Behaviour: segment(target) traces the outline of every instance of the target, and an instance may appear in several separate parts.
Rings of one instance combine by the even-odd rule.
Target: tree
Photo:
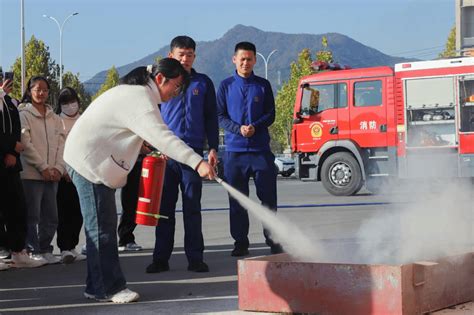
[[[272,148],[276,151],[280,152],[289,147],[291,139],[291,134],[293,115],[293,107],[295,103],[296,94],[300,78],[313,73],[311,66],[312,61],[311,54],[309,49],[303,49],[298,56],[298,60],[290,65],[290,75],[288,81],[283,84],[277,95],[275,102],[276,106],[276,116],[274,124],[271,126],[270,131],[272,135]]]
[[[323,36],[321,41],[322,47],[322,49],[317,52],[316,53],[316,60],[318,61],[322,61],[330,63],[333,62],[333,55],[331,51],[329,50],[328,45],[328,41],[326,37],[327,36]]]
[[[101,86],[98,92],[93,96],[92,100],[96,99],[96,98],[109,89],[114,87],[118,84],[119,80],[119,76],[118,72],[115,67],[116,66],[112,66],[112,67],[107,73],[106,78],[104,82]]]
[[[70,87],[74,89],[78,94],[79,97],[81,101],[81,108],[84,109],[89,105],[91,101],[91,97],[85,90],[84,85],[80,82],[79,77],[79,73],[76,75],[69,71],[63,74],[63,87]]]
[[[438,55],[440,56],[438,57],[444,58],[451,57],[455,57],[456,55],[456,27],[454,26],[451,30],[448,36],[444,51]]]
[[[48,101],[50,104],[54,104],[55,98],[57,94],[58,88],[57,80],[59,72],[59,68],[50,57],[49,48],[43,41],[39,40],[32,36],[30,40],[27,43],[25,49],[25,78],[27,82],[31,77],[36,75],[43,76],[47,79],[50,85],[50,97]],[[14,72],[15,79],[13,85],[13,89],[12,96],[21,100],[21,59],[20,57],[15,60],[11,70]]]
[[[57,98],[59,93],[59,66],[50,58],[49,48],[43,41],[39,40],[32,36],[30,40],[26,43],[25,50],[25,78],[27,82],[32,76],[43,76],[48,80],[50,87],[48,103],[54,108],[57,102]],[[78,93],[81,98],[83,106],[90,104],[90,97],[85,91],[79,80],[79,74],[75,75],[70,72],[68,72],[63,75],[63,80],[64,86],[72,86]],[[15,78],[13,85],[13,89],[12,96],[21,100],[21,59],[18,57],[12,67]]]

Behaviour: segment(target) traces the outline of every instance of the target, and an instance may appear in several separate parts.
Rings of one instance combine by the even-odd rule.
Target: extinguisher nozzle
[[[214,179],[220,184],[224,181],[223,180],[217,176],[216,175]]]

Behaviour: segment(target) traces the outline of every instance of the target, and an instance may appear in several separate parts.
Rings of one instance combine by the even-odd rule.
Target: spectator
[[[12,85],[12,80],[7,80],[3,81],[3,77],[0,78],[0,122],[0,163],[0,198],[2,205],[0,208],[0,215],[6,228],[4,236],[5,238],[5,245],[11,252],[11,257],[14,267],[39,267],[45,262],[32,259],[27,253],[25,249],[26,227],[26,210],[25,199],[20,174],[22,167],[19,157],[24,148],[21,142],[21,128],[19,115],[13,99],[7,94],[11,91]],[[0,270],[8,269],[9,265],[5,264],[0,258]]]
[[[62,121],[53,111],[50,105],[46,104],[50,88],[48,81],[44,77],[34,76],[28,81],[24,95],[19,106],[21,124],[22,130],[21,141],[25,149],[21,156],[23,170],[21,176],[26,197],[27,212],[27,246],[37,260],[44,260],[49,264],[57,263],[61,260],[53,255],[53,247],[51,243],[57,228],[58,220],[56,197],[59,182],[65,170],[63,159],[63,152],[65,137]]]
[[[195,51],[196,45],[193,39],[187,36],[178,36],[171,41],[169,57],[178,60],[190,76],[190,84],[183,96],[177,97],[161,104],[161,112],[164,121],[174,133],[202,157],[205,143],[209,144],[209,152],[208,159],[211,166],[215,167],[217,163],[218,135],[218,124],[216,110],[215,90],[212,81],[204,74],[198,73],[192,68],[195,57]],[[188,262],[188,270],[196,272],[209,272],[209,267],[203,260],[204,243],[202,231],[201,204],[202,180],[196,170],[185,164],[169,159],[166,166],[163,192],[161,201],[160,214],[168,216],[168,219],[161,220],[155,231],[156,237],[152,263],[146,269],[147,274],[169,270],[169,262],[174,244],[176,203],[178,199],[179,189],[181,189],[183,210],[184,232],[185,232],[184,247]]]
[[[235,47],[233,61],[236,67],[235,74],[221,82],[217,95],[218,113],[220,126],[225,129],[225,135],[226,151],[224,157],[224,175],[227,182],[241,192],[248,196],[249,192],[248,184],[250,177],[254,178],[257,196],[264,205],[275,211],[277,207],[276,171],[274,163],[275,158],[270,149],[270,138],[268,128],[275,120],[275,107],[273,94],[269,81],[254,74],[253,69],[256,62],[256,46],[249,42],[240,42]],[[230,228],[231,234],[235,241],[231,256],[244,256],[249,254],[248,247],[249,217],[245,209],[234,199],[230,197]],[[274,243],[268,230],[264,228],[264,234],[267,244],[271,249],[271,253],[279,253],[283,250],[279,244]]]
[[[78,253],[75,249],[79,241],[79,237],[83,222],[78,194],[76,189],[67,172],[65,170],[58,185],[58,192],[56,197],[58,213],[57,244],[61,252],[61,262],[66,264],[86,259],[86,256]],[[79,110],[80,106],[80,100],[75,90],[70,87],[65,87],[60,92],[58,98],[58,103],[56,108],[56,112],[60,117],[63,123],[66,137],[77,120],[80,116]]]
[[[159,149],[165,154],[198,170],[200,175],[214,178],[215,174],[212,168],[197,154],[169,130],[161,118],[158,105],[181,93],[187,85],[187,74],[178,61],[168,58],[159,60],[159,65],[135,68],[121,80],[122,84],[107,91],[93,101],[79,119],[70,133],[66,142],[64,158],[69,167],[68,172],[78,190],[87,238],[87,257],[88,273],[84,295],[86,298],[117,303],[129,303],[139,299],[139,294],[128,289],[119,262],[117,242],[117,210],[115,204],[115,189],[124,186],[131,168],[135,163],[144,140]]]

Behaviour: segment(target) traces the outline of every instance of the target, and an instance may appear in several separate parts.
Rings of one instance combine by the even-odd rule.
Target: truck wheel
[[[337,152],[337,153],[330,155],[323,163],[321,171],[321,178],[323,185],[327,191],[333,195],[340,196],[347,196],[356,194],[361,189],[363,182],[360,167],[357,161],[350,153],[344,152]]]

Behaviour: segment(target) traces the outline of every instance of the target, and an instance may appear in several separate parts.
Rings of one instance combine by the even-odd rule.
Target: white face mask
[[[61,111],[66,115],[70,117],[71,117],[75,116],[78,112],[79,107],[77,102],[73,102],[73,103],[61,105]]]

